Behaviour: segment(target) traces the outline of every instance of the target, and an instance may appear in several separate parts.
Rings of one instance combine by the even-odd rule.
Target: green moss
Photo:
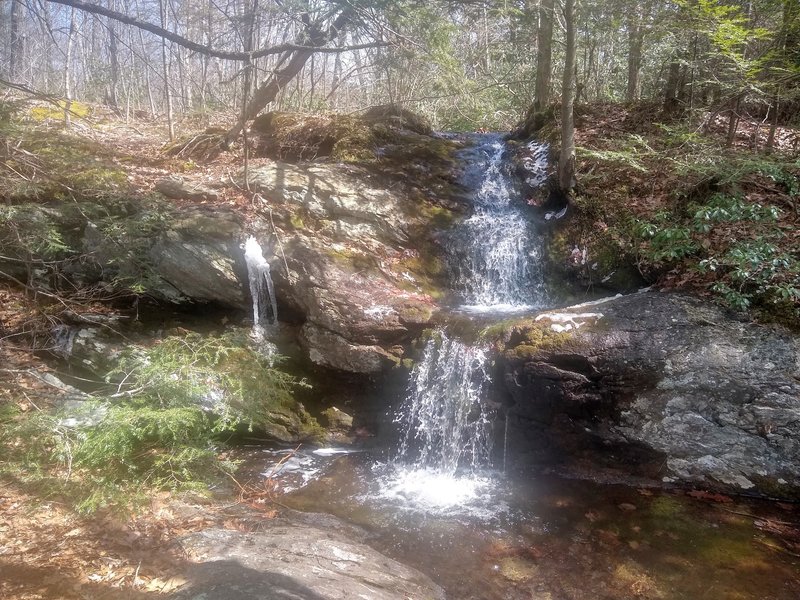
[[[523,333],[524,338],[522,342],[507,351],[506,354],[510,357],[523,360],[531,358],[543,351],[552,350],[562,347],[572,339],[572,335],[568,332],[555,332],[547,325],[541,325],[537,324],[533,326],[525,329]]]
[[[523,120],[518,126],[515,132],[516,137],[525,139],[535,136],[537,140],[548,143],[554,146],[560,142],[560,133],[558,117],[560,105],[555,103],[540,111],[535,111],[533,105],[529,108]]]
[[[64,111],[67,105],[66,100],[58,100],[59,107],[49,105],[43,106],[37,106],[30,109],[30,117],[36,121],[41,122],[50,119],[64,119]],[[91,109],[87,104],[75,101],[71,101],[70,110],[73,116],[84,118],[91,114]]]
[[[431,226],[437,229],[445,229],[451,227],[456,217],[455,212],[440,205],[429,203],[423,203],[419,209],[422,216]]]
[[[529,318],[522,318],[517,317],[513,318],[509,318],[486,327],[479,334],[480,339],[491,341],[497,340],[503,337],[514,329],[521,328],[532,323]]]
[[[650,506],[650,514],[652,518],[662,523],[667,525],[678,520],[685,518],[685,505],[673,497],[661,495],[654,499]]]
[[[0,136],[8,142],[6,149],[0,156],[9,169],[0,173],[0,195],[16,202],[66,199],[101,198],[123,194],[128,190],[127,175],[116,163],[106,147],[94,141],[73,134],[53,130],[47,127],[10,122],[0,125]]]
[[[305,224],[302,217],[296,212],[291,214],[289,218],[290,223],[294,229],[305,229]]]
[[[390,104],[372,107],[363,114],[363,120],[369,122],[411,131],[424,135],[429,135],[433,132],[430,122],[425,118],[397,105]]]
[[[410,305],[403,308],[400,315],[402,319],[408,322],[425,322],[429,320],[433,313],[433,309],[431,306],[423,305]]]
[[[332,158],[344,162],[351,162],[358,163],[371,161],[375,159],[375,141],[371,131],[366,128],[360,128],[354,127],[352,131],[341,136],[334,144],[330,154]]]
[[[279,112],[271,112],[260,116],[253,122],[252,129],[258,138],[256,152],[261,155],[287,160],[309,160],[324,157],[330,157],[341,162],[369,162],[375,160],[376,140],[370,125],[357,117],[337,114],[310,115]]]

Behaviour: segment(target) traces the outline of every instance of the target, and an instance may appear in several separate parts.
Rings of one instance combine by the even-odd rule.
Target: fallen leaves
[[[241,510],[243,505],[220,505],[206,502],[198,506],[161,493],[155,496],[150,509],[136,515],[120,516],[102,513],[87,518],[76,514],[60,503],[44,502],[7,482],[0,500],[0,572],[14,573],[14,578],[0,577],[0,597],[4,600],[26,600],[50,598],[65,600],[102,600],[156,598],[171,593],[186,583],[187,558],[175,540],[189,533],[209,528],[219,528],[252,531],[277,514],[274,510],[262,508],[258,514]]]
[[[687,495],[693,498],[717,503],[732,503],[733,499],[730,497],[722,494],[701,490],[692,490],[687,493]]]

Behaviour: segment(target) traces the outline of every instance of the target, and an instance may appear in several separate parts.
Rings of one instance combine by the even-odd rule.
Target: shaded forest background
[[[509,129],[535,100],[539,108],[561,97],[569,25],[561,2],[553,0],[492,0],[457,2],[333,0],[104,0],[100,2],[4,0],[2,9],[2,77],[5,82],[61,98],[109,105],[128,121],[159,119],[170,125],[184,118],[203,125],[221,112],[249,117],[269,103],[274,110],[351,112],[386,103],[400,104],[428,116],[437,129]],[[732,140],[740,117],[757,118],[766,127],[795,118],[800,84],[800,8],[795,0],[716,1],[704,0],[589,1],[576,3],[574,89],[577,103],[659,99],[667,110],[705,110],[729,117]],[[252,103],[248,114],[241,111],[245,92]]]

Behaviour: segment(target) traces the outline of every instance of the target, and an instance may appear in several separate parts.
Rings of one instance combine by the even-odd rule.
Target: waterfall
[[[460,510],[481,500],[492,481],[481,473],[489,467],[492,448],[492,424],[493,410],[485,403],[485,393],[489,383],[488,349],[473,347],[450,337],[443,331],[437,331],[427,343],[422,357],[413,370],[407,397],[395,420],[401,427],[401,443],[396,457],[386,468],[379,496],[426,510],[436,512]]]
[[[525,212],[525,202],[521,196],[520,181],[515,176],[507,159],[506,145],[498,135],[486,136],[486,141],[464,152],[462,156],[468,163],[464,178],[466,187],[471,190],[473,213],[458,229],[451,250],[456,273],[456,284],[467,307],[498,310],[533,308],[544,304],[543,281],[539,262],[542,252],[541,241]],[[539,186],[545,181],[546,167],[546,152],[543,146],[528,148],[530,155],[522,161],[528,185]]]
[[[401,439],[396,458],[387,465],[380,492],[383,497],[432,512],[472,509],[486,500],[486,491],[498,484],[487,476],[491,461],[495,411],[487,401],[490,349],[451,338],[444,330],[438,330],[427,343],[421,358],[412,371],[407,396],[394,421],[400,426]],[[540,307],[546,303],[540,262],[542,243],[528,214],[521,178],[530,189],[543,185],[546,178],[546,147],[534,144],[525,149],[527,156],[521,162],[523,177],[518,179],[507,157],[506,145],[498,134],[478,137],[480,143],[461,153],[465,163],[464,184],[471,192],[473,214],[456,228],[448,244],[456,286],[466,309],[484,311],[521,310]],[[508,450],[504,441],[503,468]]]
[[[487,349],[469,346],[458,340],[449,338],[444,331],[437,331],[426,346],[422,358],[413,370],[407,398],[396,419],[403,427],[398,461],[416,468],[432,469],[447,475],[455,475],[459,468],[475,469],[488,466],[492,447],[491,424],[492,411],[487,408],[484,398],[489,379],[487,367]]]
[[[252,297],[254,332],[261,332],[263,324],[277,324],[277,306],[273,282],[271,277],[269,264],[263,255],[262,248],[254,237],[250,236],[246,241],[244,247],[244,255],[247,266],[251,297]]]

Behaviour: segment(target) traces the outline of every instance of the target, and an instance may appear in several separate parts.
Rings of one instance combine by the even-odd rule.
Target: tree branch
[[[73,7],[83,11],[107,17],[128,25],[144,30],[192,51],[212,57],[237,61],[246,61],[289,51],[305,50],[326,53],[338,53],[362,49],[389,46],[388,42],[375,42],[342,47],[328,48],[313,46],[307,46],[289,43],[282,44],[249,52],[230,51],[218,50],[206,45],[200,44],[189,39],[158,26],[101,6],[79,0],[45,0],[48,2]]]

